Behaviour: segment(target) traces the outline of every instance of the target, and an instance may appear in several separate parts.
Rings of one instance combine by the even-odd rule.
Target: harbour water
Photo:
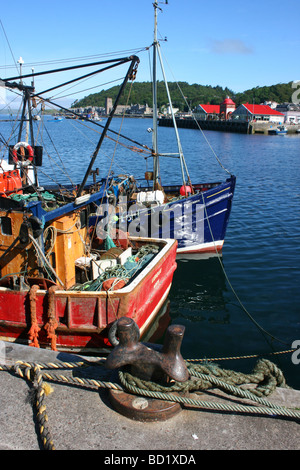
[[[178,264],[169,298],[171,322],[184,325],[186,329],[181,350],[184,358],[217,358],[256,355],[266,357],[281,368],[290,386],[300,390],[300,364],[293,363],[291,354],[269,355],[274,352],[290,350],[294,341],[300,341],[300,135],[276,136],[236,134],[210,131],[201,132],[193,129],[178,129],[192,182],[222,181],[226,176],[226,172],[218,163],[215,153],[225,168],[237,176],[237,186],[222,256],[203,256],[198,259],[179,259]],[[43,131],[44,143],[52,139],[61,156],[67,156],[63,163],[73,182],[81,182],[101,129],[95,126],[94,131],[87,130],[85,123],[71,120],[53,121],[49,118],[48,127],[49,134]],[[106,139],[95,166],[100,168],[100,176],[104,177],[110,168],[117,174],[128,172],[141,178],[146,170],[151,170],[151,158],[145,158],[148,154],[134,153],[121,146],[115,152],[115,142]],[[151,119],[124,119],[121,133],[151,147]],[[162,184],[181,183],[179,160],[162,158],[160,163]],[[159,128],[159,151],[176,152],[173,128]],[[250,359],[218,361],[219,366],[250,373],[258,358],[254,357]],[[44,152],[44,165],[40,174],[40,184],[50,183],[45,176],[53,171],[62,183],[67,177],[57,169],[53,159],[50,163]],[[1,134],[8,136],[9,124],[0,122]],[[122,119],[115,119],[113,129],[118,130]],[[292,356],[299,360],[300,354]],[[113,164],[109,161],[113,154]]]

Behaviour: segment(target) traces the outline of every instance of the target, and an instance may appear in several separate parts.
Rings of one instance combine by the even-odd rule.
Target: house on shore
[[[280,112],[276,109],[272,109],[269,105],[261,105],[245,103],[240,105],[231,115],[231,119],[249,122],[252,121],[264,121],[278,123],[283,123],[285,118],[284,114]]]
[[[285,103],[277,105],[276,110],[282,113],[285,117],[285,123],[288,124],[300,124],[300,104],[288,103]]]
[[[201,120],[215,120],[219,119],[220,109],[220,105],[202,104],[198,104],[196,108],[195,113],[196,117]]]
[[[209,104],[199,104],[196,108],[196,116],[201,120],[226,120],[230,119],[232,114],[236,108],[236,104],[228,97],[219,105]]]
[[[135,105],[131,105],[127,110],[127,114],[134,115],[150,115],[150,117],[153,113],[153,109],[148,106],[148,104],[144,105],[136,104]]]

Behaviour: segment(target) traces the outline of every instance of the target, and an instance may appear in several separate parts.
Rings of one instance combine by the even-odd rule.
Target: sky
[[[300,11],[300,0],[252,0],[248,2],[239,0],[169,0],[167,5],[163,0],[159,3],[158,28],[168,81],[182,81],[206,85],[227,87],[235,92],[241,92],[254,87],[300,80],[300,29],[299,25]],[[24,59],[23,73],[29,73],[33,64],[36,72],[43,69],[36,63],[54,61],[50,68],[66,65],[66,59],[81,57],[95,57],[113,52],[120,52],[120,56],[127,55],[151,45],[153,41],[153,0],[55,0],[45,3],[38,0],[14,0],[13,9],[9,2],[2,2],[0,14],[0,78],[16,75],[16,63],[20,56]],[[136,81],[150,81],[149,52],[143,51],[137,54],[141,58]],[[101,87],[110,88],[111,84]],[[83,96],[90,93],[84,91]]]

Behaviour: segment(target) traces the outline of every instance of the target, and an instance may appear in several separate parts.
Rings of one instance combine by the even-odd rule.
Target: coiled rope
[[[55,450],[52,436],[49,428],[48,417],[44,400],[46,396],[53,390],[44,380],[70,385],[85,387],[96,390],[103,388],[122,391],[146,397],[180,403],[180,404],[199,408],[203,410],[271,416],[275,418],[285,418],[300,421],[300,411],[274,404],[263,397],[270,395],[278,387],[288,388],[282,371],[273,363],[265,359],[259,359],[251,374],[245,374],[235,371],[222,369],[217,365],[208,363],[193,365],[189,360],[185,361],[190,374],[190,379],[182,383],[173,381],[167,386],[135,377],[124,368],[119,370],[119,383],[103,380],[53,373],[48,370],[73,369],[93,367],[102,368],[102,373],[105,377],[111,372],[104,368],[105,358],[96,358],[97,362],[82,361],[73,363],[60,361],[53,363],[35,363],[20,361],[11,366],[0,364],[0,371],[7,371],[28,380],[33,384],[34,400],[41,441],[46,450]],[[205,401],[187,397],[187,393],[201,393],[210,389],[217,389],[229,395],[254,402],[261,406],[255,406],[250,404],[213,402]],[[249,384],[257,384],[254,389]],[[240,388],[248,384],[248,388]]]
[[[119,379],[124,388],[132,393],[148,397],[177,402],[183,404],[195,406],[204,409],[219,411],[248,413],[253,414],[259,414],[277,417],[285,417],[294,418],[300,421],[300,412],[277,405],[270,402],[260,397],[269,395],[278,387],[288,388],[281,370],[274,364],[267,360],[261,358],[255,367],[252,374],[244,374],[234,371],[221,369],[217,366],[209,364],[202,366],[192,366],[187,363],[191,378],[196,378],[196,380],[189,380],[183,383],[176,382],[169,386],[165,386],[151,382],[138,379],[127,372],[119,371]],[[217,389],[236,397],[253,401],[265,406],[260,407],[235,403],[236,404],[226,404],[193,399],[183,396],[174,395],[173,393],[197,393],[205,391],[212,388]],[[255,389],[242,390],[238,385],[253,384],[259,384]]]

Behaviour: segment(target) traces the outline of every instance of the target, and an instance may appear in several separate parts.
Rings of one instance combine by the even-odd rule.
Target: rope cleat
[[[183,338],[185,327],[178,325],[172,325],[168,327],[163,346],[139,342],[140,334],[137,324],[130,318],[122,317],[116,323],[114,327],[118,338],[117,344],[108,357],[104,365],[108,369],[123,371],[124,370],[139,380],[166,385],[175,381],[184,382],[188,380],[190,376],[184,360],[180,352],[180,349]],[[169,401],[142,397],[118,390],[109,390],[111,402],[114,408],[122,414],[130,418],[142,421],[165,420],[177,414],[181,409],[181,404]]]

